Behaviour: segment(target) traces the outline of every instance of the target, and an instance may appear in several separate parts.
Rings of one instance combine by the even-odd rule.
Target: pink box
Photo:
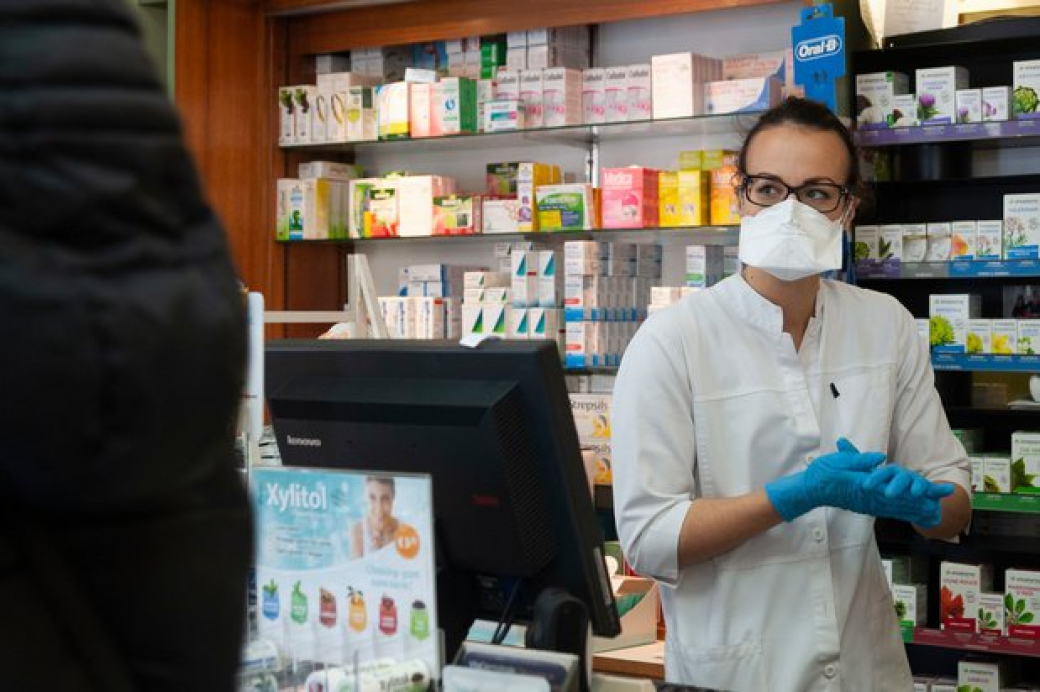
[[[659,170],[634,166],[625,168],[603,168],[602,173],[601,184],[602,228],[652,228],[659,225],[658,182]]]

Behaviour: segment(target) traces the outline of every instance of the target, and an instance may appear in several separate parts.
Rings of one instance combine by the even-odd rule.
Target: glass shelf
[[[1008,637],[925,628],[918,627],[911,630],[904,629],[904,641],[914,644],[997,654],[1006,654],[1030,657],[1040,657],[1040,640],[1034,640],[1017,637]]]
[[[1040,514],[1040,495],[1018,494],[974,493],[972,497],[972,509],[990,511],[1035,514]]]
[[[585,147],[593,143],[662,137],[692,137],[723,134],[742,134],[753,127],[761,112],[717,115],[705,115],[683,118],[588,125],[576,125],[547,128],[535,128],[503,132],[466,134],[424,138],[409,138],[388,140],[281,146],[282,151],[306,153],[333,152],[340,153],[405,150],[412,152],[432,152],[491,149],[539,144]]]
[[[857,279],[919,279],[1033,277],[1040,276],[1040,260],[988,260],[984,261],[960,260],[945,262],[927,262],[913,263],[909,262],[868,260],[856,263]]]
[[[428,243],[441,244],[533,241],[548,242],[564,242],[570,240],[606,240],[622,242],[635,242],[649,238],[658,241],[673,239],[685,240],[694,244],[713,245],[737,245],[739,226],[695,226],[683,227],[633,229],[600,229],[589,231],[566,231],[480,234],[441,236],[393,237],[322,240],[303,240],[275,241],[283,245],[316,244],[393,245],[399,243],[417,244]]]
[[[932,352],[931,357],[934,370],[953,371],[998,372],[1011,372],[1040,373],[1040,355],[994,355],[939,353]]]
[[[894,146],[910,144],[935,143],[962,141],[973,141],[998,143],[999,140],[1012,140],[1020,138],[1040,136],[1040,120],[1010,120],[1008,121],[962,124],[933,125],[910,127],[867,129],[856,130],[856,139],[861,146]]]

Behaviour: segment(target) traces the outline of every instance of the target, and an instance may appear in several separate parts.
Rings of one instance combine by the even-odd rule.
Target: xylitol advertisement
[[[252,475],[258,540],[256,563],[260,637],[275,641],[286,659],[342,665],[379,659],[422,659],[431,671],[439,670],[432,528],[432,485],[428,476],[373,474],[276,468],[255,470]]]

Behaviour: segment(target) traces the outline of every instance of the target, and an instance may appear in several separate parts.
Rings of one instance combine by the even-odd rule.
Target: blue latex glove
[[[765,485],[765,490],[773,506],[785,521],[790,521],[820,506],[831,506],[865,514],[864,499],[868,494],[862,487],[869,474],[885,461],[885,455],[877,452],[861,453],[845,437],[837,441],[837,451],[817,458],[803,471],[780,478]]]
[[[885,466],[869,474],[863,481],[863,490],[866,495],[866,508],[868,513],[878,517],[888,517],[910,522],[925,528],[932,528],[941,522],[941,499],[953,493],[955,488],[950,484],[939,484],[931,482],[919,474],[898,466]]]

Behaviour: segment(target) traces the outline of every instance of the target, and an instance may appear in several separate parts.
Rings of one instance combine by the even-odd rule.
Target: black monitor
[[[488,342],[475,349],[444,342],[384,340],[291,340],[270,342],[266,348],[266,396],[284,465],[369,471],[428,473],[432,476],[438,569],[438,612],[446,639],[446,657],[452,657],[476,617],[499,620],[510,598],[517,618],[530,620],[536,596],[551,587],[561,588],[585,605],[593,632],[602,636],[618,635],[620,623],[604,561],[602,534],[591,498],[556,344],[552,342]]]

